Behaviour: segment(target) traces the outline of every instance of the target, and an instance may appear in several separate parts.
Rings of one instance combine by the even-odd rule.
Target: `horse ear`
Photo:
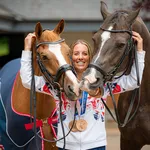
[[[42,27],[40,22],[39,21],[36,25],[35,30],[35,34],[37,38],[38,39],[39,39],[43,31]]]
[[[109,14],[110,16],[110,14],[107,10],[107,6],[105,2],[101,1],[101,7],[100,8],[103,19],[104,21]]]
[[[57,25],[54,30],[54,32],[58,34],[58,35],[62,33],[64,29],[64,20],[63,19],[61,20],[60,21]]]
[[[141,9],[140,7],[139,9],[138,9],[135,11],[133,11],[129,12],[128,19],[127,17],[127,22],[131,25],[137,17],[138,16]]]

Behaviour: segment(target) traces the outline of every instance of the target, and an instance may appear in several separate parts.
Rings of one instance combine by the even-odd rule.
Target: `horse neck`
[[[135,23],[134,25],[133,23],[133,31],[135,31],[139,33],[143,39],[143,48],[145,52],[146,50],[146,55],[149,55],[150,51],[150,41],[149,43],[150,39],[150,35],[149,31],[144,23],[141,18],[138,18],[136,22]],[[148,61],[147,59],[146,61]]]
[[[147,91],[148,88],[149,90],[149,84],[147,82],[149,81],[150,73],[150,68],[149,70],[150,62],[150,58],[149,60],[150,54],[150,34],[146,26],[142,20],[140,20],[139,19],[138,24],[139,24],[139,20],[140,21],[140,25],[139,25],[137,25],[139,26],[132,29],[134,30],[140,34],[143,39],[143,50],[146,51],[145,60],[145,66],[142,79],[141,89],[144,91]],[[146,103],[144,102],[147,101],[146,97],[145,99],[142,99],[142,103]],[[149,95],[145,95],[148,97],[149,97]],[[147,92],[147,93],[148,94],[150,92]],[[142,92],[144,93],[146,92]]]
[[[139,33],[143,39],[143,50],[146,51],[145,62],[145,68],[147,69],[148,66],[149,68],[150,62],[150,58],[149,60],[150,54],[150,34],[146,26],[142,20],[141,18],[138,18],[133,25],[133,31],[135,31]],[[149,71],[150,73],[150,69],[148,69]]]

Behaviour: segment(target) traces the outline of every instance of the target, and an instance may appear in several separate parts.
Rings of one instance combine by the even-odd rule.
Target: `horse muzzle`
[[[91,90],[94,90],[100,87],[103,87],[104,82],[103,75],[98,71],[94,68],[89,68],[84,72],[82,80],[80,83],[80,89],[83,90],[87,91],[87,92]]]

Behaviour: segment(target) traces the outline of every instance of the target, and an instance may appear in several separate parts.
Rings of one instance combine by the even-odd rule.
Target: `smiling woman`
[[[77,73],[77,76],[79,80],[81,80],[83,72],[85,71],[89,64],[91,60],[92,56],[92,50],[90,45],[87,41],[80,39],[76,41],[71,44],[71,54],[73,62],[74,67]]]
[[[100,91],[94,90],[92,92],[82,91],[82,96],[76,102],[76,103],[75,107],[71,107],[74,106],[75,102],[70,102],[69,106],[66,110],[64,114],[66,114],[66,118],[63,123],[64,123],[64,126],[68,126],[68,130],[67,128],[66,131],[67,133],[70,129],[71,130],[70,134],[67,136],[66,141],[66,149],[69,150],[76,150],[78,149],[83,150],[87,149],[94,150],[105,150],[106,140],[105,136],[105,132],[103,132],[104,124],[104,108],[102,103],[100,99]],[[77,78],[78,80],[82,80],[82,77],[84,72],[87,68],[92,58],[93,53],[91,48],[89,44],[84,40],[80,39],[72,43],[71,48],[72,63],[76,72]],[[64,150],[64,148],[62,143],[61,141],[57,143],[59,150]],[[97,128],[103,129],[98,133],[97,135]],[[60,136],[60,133],[58,133],[58,136]],[[97,97],[93,97],[93,95],[95,96]]]

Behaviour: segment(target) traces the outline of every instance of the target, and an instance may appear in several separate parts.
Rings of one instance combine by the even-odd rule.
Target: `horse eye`
[[[116,47],[119,49],[125,48],[123,47],[127,44],[123,43],[117,43]]]
[[[47,56],[43,55],[42,58],[42,60],[48,60]]]

